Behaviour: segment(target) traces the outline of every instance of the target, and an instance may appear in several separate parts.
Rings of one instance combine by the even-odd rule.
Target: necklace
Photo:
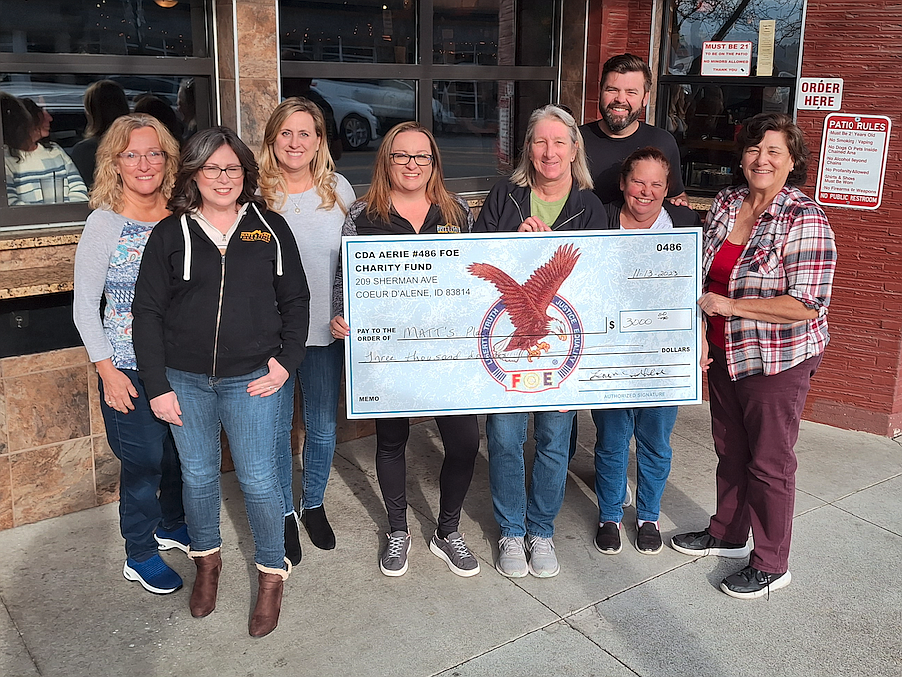
[[[300,205],[293,199],[289,191],[286,196],[290,202],[294,205],[294,210],[296,214],[301,214],[302,212]],[[297,193],[302,194],[310,190],[313,186],[313,177],[311,176],[309,180],[309,184],[304,188]]]

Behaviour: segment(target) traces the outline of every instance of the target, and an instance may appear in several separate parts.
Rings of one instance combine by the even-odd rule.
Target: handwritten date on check
[[[345,342],[347,417],[364,418],[693,404],[701,401],[700,344],[701,315],[695,303],[701,292],[701,228],[682,228],[669,231],[596,231],[342,238],[344,314],[352,332]]]

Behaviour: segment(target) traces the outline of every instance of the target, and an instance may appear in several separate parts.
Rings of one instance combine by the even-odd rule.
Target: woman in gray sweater
[[[88,217],[75,256],[74,320],[90,357],[98,372],[102,414],[110,447],[120,462],[120,525],[127,556],[123,571],[126,579],[139,582],[146,590],[160,595],[180,589],[183,580],[160,557],[157,549],[177,548],[187,553],[190,544],[182,506],[180,466],[168,425],[153,416],[143,382],[139,379],[132,340],[132,299],[144,247],[154,225],[169,214],[166,205],[171,193],[179,158],[177,143],[162,124],[150,116],[137,114],[120,117],[114,122],[98,147],[96,179],[90,203],[94,210]],[[101,298],[106,302],[101,319]]]

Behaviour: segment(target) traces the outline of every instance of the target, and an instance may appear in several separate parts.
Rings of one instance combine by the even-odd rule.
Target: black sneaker
[[[455,531],[445,539],[439,538],[437,531],[430,541],[430,551],[445,561],[453,573],[463,577],[468,577],[478,574],[480,570],[479,563],[469,550],[460,533]]]
[[[601,525],[598,528],[594,542],[596,549],[600,552],[607,555],[614,555],[620,553],[622,549],[620,534],[620,524],[613,522],[606,522]]]
[[[740,599],[754,599],[768,595],[772,591],[783,588],[789,585],[791,581],[791,575],[789,571],[782,573],[766,573],[748,565],[742,570],[727,577],[722,581],[720,587],[723,592],[732,597]]]
[[[302,556],[301,546],[299,538],[299,526],[297,513],[293,511],[284,517],[284,533],[285,557],[291,562],[292,566],[296,566],[301,562]]]
[[[663,542],[658,527],[654,522],[646,521],[639,527],[635,544],[636,549],[642,554],[653,555],[660,553],[663,548]]]
[[[693,556],[700,556],[713,555],[723,557],[740,559],[748,556],[750,552],[749,544],[730,543],[711,536],[707,530],[700,532],[692,532],[676,535],[671,540],[672,547],[679,552]]]

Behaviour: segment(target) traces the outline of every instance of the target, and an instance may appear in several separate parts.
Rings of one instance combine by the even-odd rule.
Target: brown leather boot
[[[196,567],[196,576],[189,604],[192,617],[199,618],[207,616],[215,609],[220,575],[222,568],[221,552],[218,549],[208,554],[198,553],[192,554]]]
[[[258,575],[258,594],[255,607],[249,625],[249,634],[254,637],[262,637],[272,632],[277,626],[280,613],[284,582],[288,572],[276,573],[267,573],[273,569],[267,569],[267,571],[260,571]]]

